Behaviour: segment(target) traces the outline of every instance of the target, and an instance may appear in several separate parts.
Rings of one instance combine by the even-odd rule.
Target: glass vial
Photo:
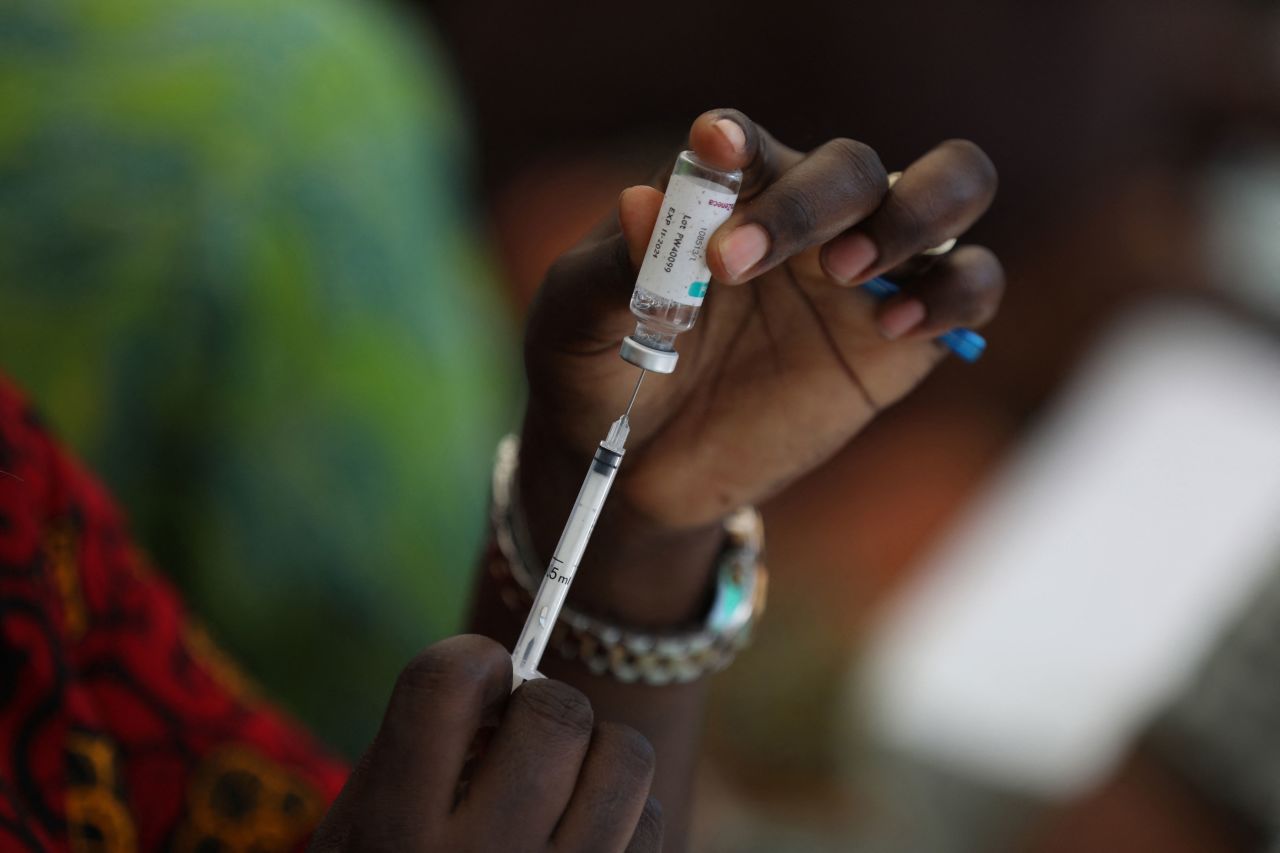
[[[673,351],[676,336],[693,326],[709,286],[710,275],[706,260],[706,247],[713,233],[731,215],[743,180],[741,170],[723,171],[709,166],[689,150],[678,156],[633,292],[630,308],[638,320],[634,339],[645,346],[664,351]]]

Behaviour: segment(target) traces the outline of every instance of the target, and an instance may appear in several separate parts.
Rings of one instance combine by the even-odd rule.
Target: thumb
[[[632,264],[638,269],[641,263],[660,212],[663,196],[661,192],[651,186],[632,186],[623,191],[619,198],[619,219],[623,235],[627,245]]]

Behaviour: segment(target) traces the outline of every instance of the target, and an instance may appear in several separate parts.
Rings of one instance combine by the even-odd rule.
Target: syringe
[[[524,681],[543,677],[537,670],[597,520],[601,512],[625,452],[625,443],[630,431],[629,416],[646,372],[642,369],[626,411],[611,426],[605,439],[599,444],[534,600],[528,617],[513,651],[513,689]]]

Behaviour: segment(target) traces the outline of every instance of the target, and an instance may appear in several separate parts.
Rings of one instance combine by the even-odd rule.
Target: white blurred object
[[[1051,798],[1068,796],[1104,777],[1144,723],[1187,682],[1196,664],[1267,572],[1280,569],[1280,347],[1257,332],[1218,315],[1187,307],[1162,306],[1129,318],[1111,333],[1037,432],[941,546],[877,633],[861,694],[869,700],[873,734],[895,749],[971,778]]]

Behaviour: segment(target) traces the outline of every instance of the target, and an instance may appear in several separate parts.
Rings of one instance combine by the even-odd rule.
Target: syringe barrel
[[[524,627],[512,653],[516,681],[538,677],[537,669],[607,496],[615,478],[622,455],[602,445],[597,450],[578,494],[535,598]]]

